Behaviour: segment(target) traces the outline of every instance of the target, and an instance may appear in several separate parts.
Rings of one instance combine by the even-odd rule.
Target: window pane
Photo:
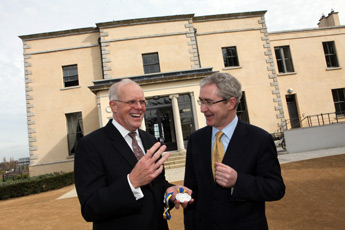
[[[222,52],[223,56],[224,64],[225,67],[238,66],[239,66],[239,63],[237,53],[236,47],[224,47],[223,49],[222,47]]]
[[[327,67],[339,67],[337,59],[336,51],[335,47],[335,43],[332,41],[330,42],[323,42],[323,47],[325,55],[325,56]]]
[[[345,115],[345,88],[340,88],[342,89],[334,89],[332,90],[332,94],[334,102],[334,104],[337,116],[338,115]]]
[[[67,130],[68,134],[67,132],[68,149],[69,155],[73,155],[75,153],[78,142],[83,136],[83,130],[82,113],[80,112],[76,112],[78,113],[74,113],[66,114]]]
[[[281,46],[279,47],[275,47],[275,52],[277,63],[279,73],[295,72],[294,71],[293,64],[289,46]]]
[[[159,62],[158,53],[154,53],[152,54],[144,54],[142,55],[143,61],[144,73],[146,74],[151,73],[155,73],[160,72]]]
[[[78,76],[78,70],[77,65],[72,65],[70,66],[63,66],[63,75],[64,87],[78,86],[79,85]]]

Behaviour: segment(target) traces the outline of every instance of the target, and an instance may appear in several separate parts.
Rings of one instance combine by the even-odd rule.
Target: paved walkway
[[[344,154],[345,152],[345,147],[338,147],[340,148],[335,148],[318,150],[305,152],[295,153],[288,153],[282,149],[278,148],[278,158],[281,164],[298,161],[311,159],[323,157]],[[184,180],[184,173],[185,169],[186,168],[182,167],[181,168],[177,168],[169,169],[166,170],[166,177],[169,182],[180,181]],[[66,198],[75,197],[77,196],[76,191],[77,190],[73,189],[72,190],[63,195],[56,199],[62,199]]]

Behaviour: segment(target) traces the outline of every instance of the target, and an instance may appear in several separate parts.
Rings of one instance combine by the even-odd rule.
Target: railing
[[[283,131],[288,130],[292,128],[301,128],[317,126],[332,124],[337,123],[345,122],[345,116],[341,116],[337,115],[334,111],[334,113],[324,113],[313,115],[309,115],[305,117],[296,119],[297,120],[287,120],[287,121],[284,126],[283,126],[277,131]]]
[[[278,145],[282,147],[284,149],[286,149],[285,142],[284,131],[287,130],[295,128],[302,128],[318,126],[345,122],[345,116],[341,116],[337,115],[334,111],[334,113],[323,113],[314,115],[310,115],[302,118],[297,118],[293,120],[286,120],[286,123],[282,126],[275,132],[272,134],[273,138],[277,141]]]

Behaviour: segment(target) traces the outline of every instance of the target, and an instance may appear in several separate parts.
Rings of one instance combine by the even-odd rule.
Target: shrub
[[[34,194],[51,190],[57,189],[74,183],[74,172],[68,173],[57,173],[44,175],[36,177],[29,178],[15,181],[11,181],[0,184],[0,200],[3,200],[11,198],[19,197],[27,195]]]

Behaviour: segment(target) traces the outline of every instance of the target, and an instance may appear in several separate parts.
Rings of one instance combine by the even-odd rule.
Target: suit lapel
[[[105,132],[107,136],[111,142],[113,147],[114,147],[114,154],[119,153],[133,168],[137,162],[137,159],[125,140],[120,133],[112,123],[111,119],[104,128]]]
[[[204,177],[203,180],[207,180],[210,184],[214,183],[214,180],[212,170],[212,151],[211,147],[212,141],[212,127],[210,126],[206,126],[201,134],[201,139],[199,139],[197,145],[201,146],[197,152],[196,157],[200,158],[199,162],[200,168],[202,173],[203,172]]]
[[[224,156],[223,163],[224,163],[230,166],[234,165],[239,158],[243,153],[244,149],[247,145],[247,139],[245,138],[246,134],[245,124],[241,121],[239,120],[227,149]]]

